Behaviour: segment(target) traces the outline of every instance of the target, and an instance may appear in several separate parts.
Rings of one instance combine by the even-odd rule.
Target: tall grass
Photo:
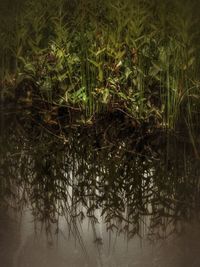
[[[193,120],[198,121],[199,97],[199,20],[197,12],[199,5],[198,1],[167,0],[163,1],[121,0],[100,1],[88,0],[77,0],[73,2],[65,0],[54,1],[38,0],[26,0],[18,9],[16,17],[9,13],[1,17],[1,54],[1,61],[0,65],[1,79],[11,81],[12,73],[16,83],[25,77],[31,77],[40,88],[42,97],[50,103],[56,103],[60,105],[70,104],[78,106],[85,111],[86,117],[90,117],[95,113],[114,106],[124,110],[136,119],[149,120],[153,117],[165,127],[174,128],[184,113],[189,121]]]

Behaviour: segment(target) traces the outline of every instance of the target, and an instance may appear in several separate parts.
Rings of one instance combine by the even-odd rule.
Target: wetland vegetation
[[[138,266],[164,266],[177,267],[199,266],[199,256],[188,248],[188,260],[184,252],[181,257],[181,263],[167,261],[161,257],[159,261],[141,259],[137,262],[138,256],[132,261],[135,252],[119,260],[111,260],[118,237],[121,248],[132,242],[147,240],[154,245],[165,240],[171,244],[185,233],[187,227],[193,225],[199,227],[200,205],[200,144],[199,140],[200,84],[200,53],[199,16],[200,4],[198,0],[189,1],[177,0],[154,1],[136,0],[18,0],[0,1],[0,131],[0,226],[9,230],[6,220],[13,218],[11,230],[0,231],[0,257],[7,267],[37,266],[41,267],[58,266],[74,266],[107,266],[111,267]],[[37,249],[29,249],[27,243],[34,248],[35,241],[27,238],[33,223],[36,234],[37,224],[44,233],[49,247],[54,247],[55,236],[65,238],[64,242],[58,248],[60,256],[47,263],[51,256],[39,253],[44,262],[33,263],[39,259],[34,254]],[[17,232],[21,239],[20,244],[14,242],[9,251],[13,253],[13,257],[1,252],[1,246],[8,246],[3,235],[9,232],[13,233],[12,242]],[[85,257],[83,262],[76,252],[70,253],[71,240],[75,240],[75,246],[80,248]],[[89,253],[87,241],[97,248],[98,260],[90,258],[97,254]],[[20,235],[16,227],[17,218],[22,218]],[[25,255],[26,248],[29,254],[33,254],[32,263]],[[200,244],[196,237],[192,236],[198,251]],[[179,247],[174,249],[175,259],[180,255]],[[92,241],[84,237],[92,235]],[[182,242],[180,247],[187,248]],[[109,252],[107,257],[105,252],[106,248]],[[188,241],[192,232],[190,228]],[[14,247],[19,248],[15,254]]]
[[[1,24],[0,28],[1,36],[0,42],[1,50],[0,74],[1,88],[1,102],[8,103],[14,102],[27,107],[34,106],[38,111],[43,120],[53,124],[55,116],[64,116],[69,113],[79,113],[75,117],[78,124],[92,123],[97,114],[103,113],[104,115],[117,110],[129,117],[137,125],[147,123],[151,126],[174,129],[179,124],[184,124],[192,128],[198,125],[199,107],[199,1],[166,0],[162,1],[122,0],[109,1],[79,0],[71,1],[65,0],[53,1],[39,0],[35,1],[28,0],[24,1],[18,1],[12,6],[10,2],[1,4]]]

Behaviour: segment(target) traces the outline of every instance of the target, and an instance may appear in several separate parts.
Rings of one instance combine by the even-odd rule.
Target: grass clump
[[[15,96],[14,89],[21,90],[19,84],[25,79],[30,79],[38,88],[37,97],[51,105],[78,107],[88,119],[94,114],[115,109],[119,109],[138,121],[142,122],[146,121],[162,127],[175,128],[176,124],[182,120],[182,113],[190,124],[198,123],[199,103],[199,34],[198,30],[199,20],[197,11],[199,6],[198,1],[166,0],[161,3],[157,0],[151,1],[133,0],[111,1],[77,0],[72,2],[67,0],[53,1],[39,0],[35,1],[27,0],[23,3],[17,2],[18,9],[15,16],[7,13],[6,17],[1,16],[1,54],[0,73],[1,81],[1,95],[4,100],[8,94]],[[10,22],[6,22],[9,15]]]

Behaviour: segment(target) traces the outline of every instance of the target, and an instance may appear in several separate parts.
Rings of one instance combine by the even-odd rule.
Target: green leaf
[[[104,88],[103,93],[103,103],[108,103],[109,95],[110,94],[108,89],[106,88]]]
[[[132,70],[129,70],[131,69],[127,67],[125,71],[125,76],[127,80],[128,78],[132,73]]]
[[[100,67],[99,70],[98,78],[100,82],[103,82],[103,71]]]
[[[91,63],[96,67],[99,68],[100,64],[97,62],[93,60],[89,59],[87,60]]]

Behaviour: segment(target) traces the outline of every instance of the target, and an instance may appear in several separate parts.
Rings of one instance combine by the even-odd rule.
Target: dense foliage
[[[51,0],[27,0],[14,3],[8,2],[0,7],[0,35],[1,57],[0,68],[1,94],[3,100],[9,97],[14,98],[16,87],[19,93],[21,82],[29,80],[38,88],[37,95],[44,101],[54,105],[79,107],[89,119],[93,114],[106,110],[120,109],[139,121],[153,121],[158,125],[173,128],[180,119],[184,116],[190,125],[197,122],[199,109],[199,61],[200,56],[199,43],[199,20],[198,11],[200,7],[198,1],[167,0],[163,1],[127,0],[61,0],[57,1]],[[34,91],[27,95],[25,100],[31,103]]]

